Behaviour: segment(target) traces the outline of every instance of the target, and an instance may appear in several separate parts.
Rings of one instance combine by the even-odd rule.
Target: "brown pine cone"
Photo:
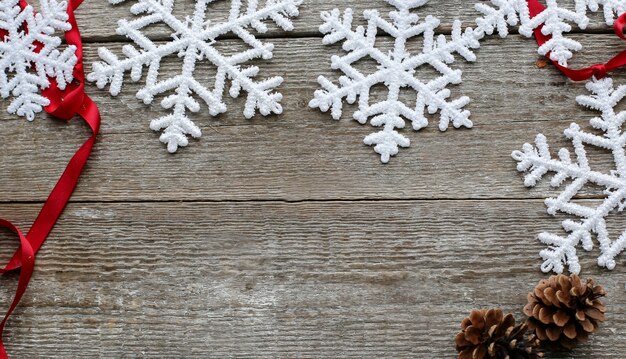
[[[599,323],[605,320],[605,307],[599,299],[607,294],[605,290],[590,279],[584,284],[576,274],[569,276],[561,274],[539,282],[534,291],[528,294],[528,302],[524,308],[524,313],[529,317],[527,321],[529,328],[534,330],[539,340],[555,349],[572,349],[577,342],[583,342],[587,340],[588,334],[594,332],[597,328]]]
[[[515,320],[511,313],[504,316],[501,309],[492,309],[488,310],[473,310],[470,315],[461,322],[461,332],[455,337],[456,348],[459,353],[459,359],[535,359],[544,356],[536,350],[540,344],[534,335],[530,335],[526,324],[515,325]]]

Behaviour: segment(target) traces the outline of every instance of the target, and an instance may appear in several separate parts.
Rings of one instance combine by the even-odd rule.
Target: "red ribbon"
[[[0,219],[0,226],[8,229],[17,234],[20,240],[20,246],[8,263],[0,272],[5,273],[11,271],[20,270],[17,288],[12,302],[4,318],[0,323],[0,359],[8,359],[2,339],[7,320],[19,303],[26,290],[34,269],[35,255],[47,237],[60,216],[77,184],[78,180],[91,152],[99,130],[100,122],[100,116],[97,106],[84,92],[84,78],[82,43],[81,37],[73,11],[81,4],[83,0],[69,0],[67,11],[69,17],[68,21],[72,27],[65,35],[66,43],[76,46],[77,63],[73,72],[74,81],[63,90],[59,89],[55,81],[51,80],[51,86],[41,93],[50,100],[50,105],[45,108],[46,112],[58,118],[69,121],[76,115],[82,117],[91,129],[92,134],[74,155],[44,204],[28,233],[24,236],[18,228],[8,221]],[[20,5],[23,9],[28,5],[26,0],[20,0]],[[6,35],[0,33],[0,38]]]
[[[562,66],[555,61],[550,59],[556,68],[572,80],[577,81],[582,81],[590,79],[592,77],[599,79],[606,77],[608,73],[626,65],[626,49],[604,64],[596,64],[586,68],[576,70]],[[621,39],[626,40],[626,36],[623,29],[626,25],[626,13],[624,13],[614,22],[614,31]],[[547,9],[537,0],[528,0],[529,11],[531,19]],[[539,26],[534,31],[535,39],[540,47],[552,37],[544,35],[541,31],[543,26]],[[549,58],[549,54],[545,55]]]

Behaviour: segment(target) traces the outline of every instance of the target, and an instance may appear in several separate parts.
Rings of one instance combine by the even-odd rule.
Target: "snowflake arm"
[[[548,198],[545,203],[549,214],[567,213],[580,218],[580,220],[566,220],[562,222],[563,229],[570,234],[566,237],[545,232],[540,234],[538,239],[550,247],[539,252],[543,259],[542,270],[546,272],[553,270],[558,273],[562,272],[567,264],[570,272],[577,273],[581,270],[575,247],[580,243],[587,252],[593,249],[593,234],[600,245],[601,254],[598,260],[598,265],[612,270],[616,264],[615,257],[626,248],[626,231],[617,239],[612,241],[608,233],[605,218],[613,212],[622,212],[626,206],[626,156],[625,152],[626,138],[622,128],[626,118],[626,112],[615,113],[614,108],[626,95],[626,86],[621,86],[614,90],[612,80],[607,78],[603,80],[595,80],[587,84],[587,89],[594,95],[588,96],[579,96],[577,100],[579,104],[599,111],[603,114],[590,120],[591,125],[605,134],[601,136],[583,131],[578,125],[572,124],[563,134],[572,141],[575,153],[574,160],[567,149],[560,149],[557,159],[552,158],[545,136],[538,134],[535,145],[525,144],[522,150],[513,152],[512,156],[518,163],[518,171],[525,172],[525,186],[534,187],[540,179],[550,172],[554,173],[551,182],[552,187],[561,187],[566,180],[570,180],[561,194],[556,198]],[[616,169],[606,173],[592,170],[587,157],[585,146],[592,146],[608,150],[612,153]],[[605,188],[605,198],[600,206],[594,207],[572,202],[573,198],[588,184],[595,185]]]
[[[541,55],[546,55],[550,52],[550,58],[556,61],[563,66],[567,66],[567,61],[573,57],[572,51],[578,51],[582,49],[582,45],[576,41],[563,36],[564,33],[570,32],[572,28],[567,21],[575,22],[579,28],[584,29],[588,26],[589,20],[586,15],[586,11],[571,11],[560,7],[555,0],[547,0],[546,5],[546,9],[531,19],[525,15],[519,30],[520,34],[530,37],[536,27],[542,26],[541,31],[543,35],[549,35],[552,37],[542,45],[538,50]],[[577,1],[577,8],[580,8],[580,1]]]
[[[525,0],[492,0],[492,2],[496,7],[496,9],[483,3],[479,3],[475,4],[475,9],[484,15],[476,19],[477,28],[483,31],[488,35],[492,35],[495,29],[502,38],[508,36],[508,27],[517,25],[519,22],[518,11]]]
[[[25,117],[29,120],[33,120],[36,114],[49,104],[49,100],[38,93],[42,90],[50,86],[49,78],[54,78],[59,88],[63,90],[73,77],[72,73],[77,60],[75,53],[76,49],[73,45],[67,47],[62,51],[57,50],[61,44],[61,39],[53,34],[56,30],[67,31],[71,28],[66,11],[67,3],[53,0],[41,0],[41,13],[35,14],[34,9],[29,5],[22,10],[19,5],[19,0],[1,0],[0,5],[0,29],[8,33],[0,44],[0,94],[2,98],[15,97],[6,110],[10,113]]]
[[[584,30],[589,24],[588,11],[597,12],[602,5],[606,24],[613,25],[616,17],[626,12],[626,3],[622,0],[574,0],[575,12],[559,6],[556,0],[546,0],[546,9],[534,17],[530,18],[527,1],[519,2],[515,5],[520,15],[521,21],[519,33],[530,38],[536,28],[541,27],[542,34],[551,37],[537,50],[540,55],[549,55],[552,60],[556,61],[561,65],[567,67],[567,63],[573,56],[573,52],[581,50],[583,46],[577,41],[569,38],[565,35],[573,30],[570,23],[576,24],[579,28]]]
[[[605,20],[608,25],[613,25],[617,17],[626,12],[626,3],[622,0],[587,0],[586,5],[590,10],[594,12],[598,11],[602,4]]]
[[[298,15],[298,7],[302,0],[267,0],[264,7],[259,7],[257,0],[248,0],[243,13],[241,0],[232,0],[228,22],[213,23],[205,20],[210,0],[197,0],[193,18],[182,21],[172,15],[173,0],[140,0],[131,7],[131,12],[139,17],[131,21],[121,20],[117,32],[132,40],[139,48],[127,44],[122,50],[126,58],[121,60],[107,48],[99,48],[99,55],[103,61],[93,63],[93,72],[88,75],[88,80],[95,81],[99,89],[109,85],[109,92],[114,96],[118,95],[122,87],[125,73],[129,71],[131,80],[136,82],[141,80],[144,67],[148,68],[144,87],[138,91],[137,97],[150,105],[156,96],[171,93],[161,101],[162,108],[171,109],[172,113],[151,121],[150,128],[155,131],[163,130],[160,141],[167,144],[168,151],[174,153],[179,147],[188,145],[188,136],[201,137],[201,131],[187,115],[187,111],[198,112],[201,107],[195,96],[205,102],[211,115],[215,116],[228,110],[222,97],[229,79],[232,84],[228,92],[233,97],[238,97],[243,90],[248,94],[243,114],[247,118],[253,117],[257,111],[263,115],[282,113],[282,94],[273,91],[282,83],[282,78],[278,76],[259,81],[255,80],[260,70],[257,66],[241,66],[255,58],[271,59],[273,55],[273,45],[264,43],[253,36],[246,28],[251,27],[262,34],[268,30],[263,21],[269,19],[286,31],[291,31],[293,26],[289,18]],[[214,46],[219,36],[232,32],[251,48],[230,56],[223,55]],[[141,32],[152,23],[164,23],[173,30],[172,41],[156,45]],[[158,72],[162,59],[169,56],[179,56],[182,60],[182,72],[174,77],[158,80]],[[194,78],[196,63],[207,61],[216,67],[215,81],[212,88]]]
[[[422,20],[409,10],[424,5],[426,1],[387,1],[398,9],[389,13],[389,21],[385,19],[375,10],[364,11],[367,27],[359,26],[353,30],[353,11],[347,8],[343,14],[337,9],[320,14],[323,22],[319,30],[324,34],[323,43],[327,45],[341,42],[345,55],[331,57],[331,67],[342,72],[338,85],[322,75],[318,79],[321,88],[316,91],[309,105],[324,112],[330,111],[333,118],[338,120],[342,115],[344,102],[352,104],[358,101],[358,110],[351,116],[362,125],[369,121],[371,125],[383,129],[365,137],[364,143],[372,146],[381,157],[381,161],[385,163],[398,153],[400,147],[409,147],[410,139],[396,131],[405,127],[405,120],[410,121],[414,130],[420,130],[429,124],[425,114],[439,113],[439,129],[444,132],[451,123],[456,128],[474,126],[469,118],[470,112],[463,108],[470,102],[466,96],[450,100],[451,93],[447,86],[460,83],[462,71],[451,67],[456,54],[468,61],[477,60],[473,50],[479,48],[481,39],[497,31],[503,37],[508,34],[508,26],[517,24],[518,20],[515,7],[506,0],[491,0],[497,9],[481,3],[475,7],[484,15],[476,20],[477,27],[462,30],[460,22],[455,21],[450,39],[443,35],[435,36],[435,31],[440,23],[436,17],[428,16]],[[384,53],[376,46],[378,28],[396,39],[392,50]],[[378,62],[377,71],[364,75],[354,64],[365,57]],[[370,103],[370,92],[373,87],[381,84],[388,88],[387,99],[376,103]],[[425,65],[441,75],[432,80],[424,81],[416,77],[417,70]],[[413,55],[407,50],[407,43],[416,36],[424,37],[423,50]],[[401,89],[409,89],[415,93],[415,106],[409,106],[400,99]]]

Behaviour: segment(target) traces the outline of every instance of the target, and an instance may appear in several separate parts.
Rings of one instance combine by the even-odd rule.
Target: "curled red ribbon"
[[[51,80],[51,86],[41,93],[50,100],[50,105],[45,108],[46,112],[58,118],[69,121],[76,115],[82,117],[91,129],[92,134],[70,160],[65,170],[49,196],[26,236],[11,222],[0,219],[0,227],[6,228],[17,234],[20,240],[20,246],[8,263],[0,272],[5,273],[11,271],[20,270],[17,288],[12,302],[4,318],[0,323],[0,359],[8,359],[3,340],[4,328],[9,317],[19,303],[26,290],[34,269],[35,255],[51,231],[69,200],[92,150],[99,130],[100,122],[100,115],[97,106],[84,92],[84,78],[82,43],[81,37],[73,11],[81,4],[83,0],[69,0],[67,11],[72,28],[64,34],[67,43],[76,46],[77,63],[73,72],[74,82],[68,85],[65,90],[60,90],[57,86],[55,81]],[[20,0],[20,5],[23,9],[28,5],[26,0]],[[7,34],[0,34],[1,37]]]
[[[608,73],[626,65],[626,49],[604,64],[596,64],[586,68],[580,69],[572,69],[562,66],[555,61],[550,59],[556,68],[572,80],[577,81],[582,81],[587,80],[593,77],[600,79],[606,77]],[[614,22],[614,31],[617,36],[626,41],[626,36],[623,29],[626,25],[626,13],[624,13]],[[531,18],[535,17],[546,9],[538,0],[528,0],[529,11]],[[538,26],[534,31],[535,39],[540,47],[552,37],[546,36],[541,32],[542,26]],[[549,58],[549,54],[545,55]]]

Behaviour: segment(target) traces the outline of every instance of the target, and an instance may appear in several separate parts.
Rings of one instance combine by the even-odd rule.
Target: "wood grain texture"
[[[547,135],[553,149],[569,145],[561,133],[572,121],[589,130],[588,119],[597,114],[577,106],[575,96],[585,93],[584,84],[570,82],[551,67],[537,68],[536,43],[519,35],[485,40],[475,64],[457,63],[464,72],[464,83],[452,88],[454,96],[469,95],[474,129],[439,132],[434,123],[420,132],[404,131],[413,144],[383,166],[372,148],[362,144],[362,138],[376,129],[353,122],[349,105],[340,121],[308,107],[320,74],[336,79],[339,74],[330,69],[330,58],[341,46],[323,46],[318,31],[320,11],[352,7],[357,15],[374,5],[387,12],[385,1],[345,0],[339,1],[305,0],[294,33],[274,31],[266,35],[275,45],[275,57],[269,61],[256,61],[263,76],[283,75],[284,115],[247,120],[241,115],[243,99],[226,99],[230,111],[213,119],[205,109],[193,117],[203,131],[203,137],[171,156],[147,124],[162,113],[157,101],[148,107],[134,97],[140,84],[128,83],[118,98],[92,86],[87,88],[103,114],[102,134],[72,201],[39,255],[33,283],[7,330],[7,347],[14,358],[455,358],[453,341],[461,319],[473,308],[499,306],[520,316],[526,294],[542,277],[536,233],[547,230],[560,233],[562,216],[547,216],[543,199],[559,192],[545,184],[526,190],[509,154],[539,133]],[[79,121],[65,123],[40,116],[32,123],[7,115],[4,102],[0,104],[0,216],[28,228],[71,155],[89,133]],[[607,288],[608,319],[591,341],[568,355],[555,355],[550,358],[626,358],[626,262],[621,256],[613,273],[595,265],[598,249],[580,255],[584,276],[591,276]],[[130,1],[113,7],[105,1],[86,1],[77,14],[85,42],[86,67],[97,58],[98,46],[120,49],[125,40],[115,34],[116,20],[129,16]],[[579,66],[610,58],[625,46],[602,25],[595,25],[575,36],[586,48],[571,65]],[[442,17],[441,32],[449,31],[451,20],[458,17],[468,25],[477,15],[468,1],[432,1],[418,12]],[[0,303],[8,303],[16,276],[0,276]],[[606,153],[590,151],[592,165],[607,168],[611,165]],[[612,234],[623,229],[623,213],[608,218]],[[163,63],[163,76],[179,72],[178,58]],[[189,14],[194,0],[177,1],[176,15]],[[212,18],[226,17],[227,1],[216,2]],[[154,39],[166,40],[169,32],[156,26],[148,35]],[[225,38],[221,50],[233,51],[241,47],[236,40]],[[579,200],[588,201],[601,197],[601,191],[586,190]],[[626,71],[618,71],[613,78],[624,84]],[[379,45],[389,48],[391,40],[383,36]],[[11,249],[2,245],[0,252],[6,259]]]
[[[558,219],[547,220],[541,201],[379,201],[280,203],[112,203],[70,205],[39,258],[35,279],[17,316],[11,321],[9,349],[17,357],[216,357],[292,357],[453,358],[453,339],[461,319],[471,308],[498,306],[519,314],[527,291],[543,277],[537,270],[540,245],[532,237],[541,230],[559,230]],[[573,358],[618,358],[625,346],[624,262],[613,273],[598,269],[591,253],[581,256],[584,271],[608,287],[608,320],[592,340],[574,351]],[[30,205],[3,206],[3,215],[20,220],[34,216],[38,206]],[[9,300],[5,288],[0,299]],[[612,223],[611,230],[620,228],[620,223]]]
[[[324,11],[330,11],[336,8],[343,10],[350,7],[354,12],[354,24],[364,24],[362,17],[364,11],[375,7],[384,15],[395,8],[383,1],[347,0],[336,1],[318,0],[304,0],[300,8],[300,16],[293,20],[294,28],[292,32],[287,33],[277,28],[272,25],[267,33],[261,36],[280,37],[320,36],[318,29],[321,24],[320,13]],[[106,1],[94,1],[83,4],[77,12],[78,25],[87,24],[91,26],[82,26],[83,37],[89,41],[109,41],[122,39],[116,34],[117,20],[123,18],[130,19],[134,16],[129,11],[132,1],[112,6]],[[432,15],[440,18],[441,24],[437,31],[444,32],[450,32],[453,21],[458,20],[462,21],[464,26],[474,26],[476,17],[482,15],[474,9],[473,4],[479,2],[490,3],[486,0],[480,0],[468,2],[461,0],[445,0],[443,1],[432,1],[416,11],[421,17]],[[211,6],[207,18],[217,22],[227,18],[230,6],[230,1],[216,1]],[[192,16],[195,4],[194,0],[183,0],[175,3],[174,12],[177,16]],[[601,12],[590,16],[592,20],[586,31],[591,32],[610,32],[610,28],[603,23],[603,18]],[[154,25],[147,33],[150,38],[157,39],[169,38],[170,32],[166,27]],[[573,3],[566,3],[562,6],[570,9],[574,8]]]
[[[247,120],[241,115],[244,99],[226,99],[230,111],[213,119],[205,110],[192,116],[204,132],[203,137],[171,156],[158,140],[159,134],[148,129],[149,121],[164,114],[158,101],[148,107],[134,97],[141,84],[129,82],[119,97],[111,97],[106,89],[88,88],[104,115],[102,134],[82,183],[72,199],[84,200],[267,200],[432,198],[537,198],[555,193],[545,186],[529,191],[523,187],[510,154],[541,132],[549,137],[554,147],[568,145],[561,132],[573,121],[588,129],[588,119],[597,114],[576,104],[575,97],[586,92],[583,83],[570,83],[551,67],[536,69],[536,47],[532,41],[514,35],[505,40],[491,39],[478,51],[479,63],[458,63],[464,71],[464,83],[453,88],[454,96],[467,95],[473,100],[469,107],[475,125],[473,129],[437,131],[435,116],[429,127],[418,132],[402,130],[412,140],[412,147],[402,150],[388,165],[381,165],[377,154],[362,142],[363,137],[377,130],[369,125],[362,126],[351,119],[354,107],[347,105],[341,122],[333,121],[329,114],[307,106],[318,86],[316,79],[320,74],[335,78],[339,75],[330,69],[330,57],[339,47],[323,46],[317,38],[276,40],[276,57],[261,64],[263,76],[283,75],[284,115]],[[18,156],[24,161],[0,161],[0,171],[11,175],[0,177],[0,188],[12,188],[0,194],[0,201],[39,201],[44,200],[65,163],[89,132],[79,121],[69,124],[47,120],[42,116],[32,123],[11,117],[2,109],[0,113],[0,151]],[[596,35],[598,42],[577,59],[591,64],[593,57],[609,58],[621,45],[615,36]],[[163,76],[178,73],[180,64],[176,58],[163,64]],[[90,44],[85,51],[88,63],[96,59],[97,44]],[[610,159],[599,152],[594,158],[604,167]],[[624,71],[614,75],[616,81],[624,80]],[[37,177],[27,170],[37,163]],[[106,44],[118,50],[121,44]],[[308,64],[305,71],[301,70],[303,62]]]

